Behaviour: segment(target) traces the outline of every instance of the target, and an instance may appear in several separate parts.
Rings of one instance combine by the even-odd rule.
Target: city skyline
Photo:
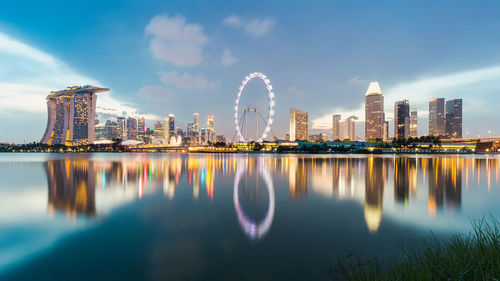
[[[365,119],[361,100],[369,81],[379,81],[384,89],[386,118],[392,118],[393,101],[407,99],[419,108],[419,135],[426,133],[428,124],[427,101],[433,97],[460,98],[469,101],[464,109],[463,135],[472,136],[500,135],[500,129],[493,120],[496,116],[494,105],[498,98],[498,77],[500,73],[500,58],[496,51],[500,39],[492,38],[481,23],[488,22],[493,29],[500,20],[493,14],[499,3],[465,4],[451,8],[445,3],[433,4],[434,10],[422,9],[429,3],[421,2],[389,7],[387,3],[376,5],[367,2],[363,5],[317,2],[313,6],[295,1],[286,12],[279,3],[267,4],[267,11],[234,3],[198,3],[199,10],[178,0],[167,4],[159,2],[99,3],[100,10],[79,7],[91,20],[81,23],[72,16],[74,9],[49,1],[44,4],[44,14],[40,15],[12,4],[6,4],[1,11],[0,31],[1,91],[2,116],[13,121],[0,125],[0,142],[25,142],[38,141],[43,131],[45,111],[43,100],[47,92],[71,85],[95,84],[110,88],[110,94],[101,98],[96,112],[105,120],[109,116],[115,117],[125,111],[130,115],[147,117],[148,126],[173,111],[176,115],[176,122],[184,129],[191,120],[192,112],[230,116],[230,105],[234,99],[241,77],[253,71],[263,71],[273,82],[277,99],[275,134],[282,136],[288,131],[288,108],[299,107],[310,113],[311,134],[331,129],[331,113]],[[161,51],[179,46],[194,52],[173,57]],[[231,121],[221,120],[217,125],[221,134],[230,135],[233,130]],[[430,21],[426,25],[405,19],[412,14],[414,19],[425,14]],[[187,40],[174,41],[170,34],[160,32],[168,27]],[[450,23],[450,29],[434,24],[443,20]],[[373,20],[381,16],[387,20],[373,25]],[[300,22],[292,11],[303,11]],[[365,39],[370,40],[370,48],[362,48]],[[104,14],[115,15],[102,21]],[[32,2],[33,10],[41,4]],[[463,23],[469,27],[464,35]],[[80,32],[68,32],[69,27]],[[93,42],[93,48],[87,48],[89,42]]]

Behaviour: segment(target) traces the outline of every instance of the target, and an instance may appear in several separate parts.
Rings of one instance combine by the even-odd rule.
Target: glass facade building
[[[436,98],[429,101],[429,135],[434,136],[445,136],[445,117],[444,102],[445,104],[444,98]]]

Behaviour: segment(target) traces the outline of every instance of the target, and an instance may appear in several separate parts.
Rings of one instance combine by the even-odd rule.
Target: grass
[[[473,228],[468,234],[453,234],[447,239],[439,239],[435,237],[409,247],[405,247],[403,253],[399,258],[383,263],[375,259],[363,260],[359,258],[339,259],[332,269],[332,277],[336,280],[388,280],[392,281],[401,280],[500,280],[500,224],[496,219],[482,220],[471,221]]]

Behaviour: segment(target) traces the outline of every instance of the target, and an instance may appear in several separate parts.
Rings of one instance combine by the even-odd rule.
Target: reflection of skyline
[[[94,170],[93,163],[85,160],[66,161],[56,160],[50,160],[45,163],[45,168],[48,180],[49,192],[48,191],[49,210],[58,210],[64,212],[68,215],[73,215],[77,213],[82,213],[89,216],[95,215],[95,178],[93,174]]]
[[[217,201],[217,179],[223,177],[233,179],[239,167],[238,161],[246,159],[245,174],[253,184],[254,179],[262,178],[259,163],[265,163],[266,168],[271,177],[281,184],[275,185],[277,190],[284,188],[288,189],[289,199],[293,200],[318,195],[323,197],[357,201],[363,204],[365,222],[370,233],[378,231],[384,212],[392,209],[383,206],[393,202],[395,207],[402,206],[406,209],[418,208],[417,199],[426,203],[428,215],[436,216],[440,210],[458,211],[462,208],[462,195],[469,189],[469,185],[489,188],[498,182],[498,159],[480,159],[456,157],[388,157],[384,156],[356,157],[324,157],[302,156],[263,157],[216,155],[187,155],[179,154],[166,157],[150,157],[142,155],[106,161],[97,159],[69,158],[47,160],[44,164],[48,180],[48,201],[49,209],[70,215],[81,214],[88,216],[94,216],[112,200],[116,194],[127,194],[127,201],[156,192],[163,194],[168,200],[174,200],[179,192],[187,193],[195,200]],[[99,199],[106,194],[107,201],[104,206],[99,205]],[[260,193],[263,189],[259,186],[255,191]]]

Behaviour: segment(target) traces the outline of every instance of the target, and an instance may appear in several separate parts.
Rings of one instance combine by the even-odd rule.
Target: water
[[[400,254],[402,244],[412,244],[431,235],[445,236],[452,232],[470,230],[470,219],[493,215],[500,219],[499,158],[488,156],[390,156],[235,154],[94,154],[0,154],[0,280],[326,280],[330,278],[329,271],[336,258],[350,255],[388,257]]]

